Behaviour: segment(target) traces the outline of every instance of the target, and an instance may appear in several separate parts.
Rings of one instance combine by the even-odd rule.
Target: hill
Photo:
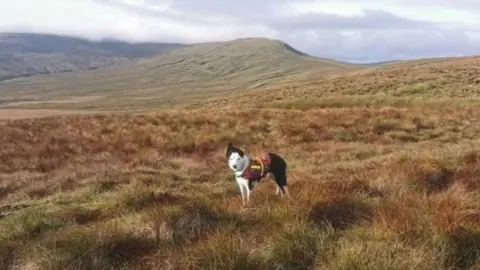
[[[124,42],[112,40],[98,41],[91,41],[79,38],[55,35],[23,33],[0,33],[0,81],[17,77],[66,71],[70,71],[92,69],[112,64],[118,61],[132,58],[149,56],[159,54],[169,49],[185,46],[181,44],[157,43],[146,43],[132,44]]]
[[[412,60],[355,70],[341,74],[335,74],[320,78],[310,78],[306,80],[293,80],[278,84],[271,85],[260,90],[250,91],[239,94],[233,93],[193,104],[185,107],[191,109],[202,109],[227,108],[233,105],[248,108],[265,108],[298,109],[304,110],[311,109],[351,107],[367,107],[372,108],[389,107],[441,107],[447,104],[463,107],[474,107],[480,105],[480,56],[460,57]]]
[[[1,92],[0,97],[9,108],[28,108],[127,109],[141,109],[182,104],[225,93],[262,88],[268,85],[291,81],[299,81],[322,77],[328,74],[361,68],[357,65],[312,57],[299,52],[281,41],[257,38],[199,44],[172,50],[153,57],[133,59],[95,70],[37,76],[12,80],[0,84]],[[22,99],[16,98],[20,92]]]
[[[246,39],[224,43],[200,44],[151,58],[129,60],[96,70],[14,79],[0,85],[5,108],[18,108],[17,113],[29,108],[63,109],[77,115],[43,117],[39,119],[0,120],[0,269],[330,269],[337,270],[360,269],[480,269],[480,146],[479,57],[422,60],[366,67],[318,59],[296,52],[281,42],[262,39]],[[251,155],[261,150],[279,153],[288,163],[288,182],[291,198],[275,196],[275,186],[269,177],[254,186],[251,207],[242,208],[238,188],[226,163],[225,150],[230,140]],[[128,107],[146,111],[133,113],[124,112]],[[34,116],[52,111],[31,110]],[[105,114],[99,109],[123,111]]]

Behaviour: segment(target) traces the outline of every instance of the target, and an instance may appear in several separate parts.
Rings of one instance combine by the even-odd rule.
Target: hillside
[[[174,50],[155,57],[124,61],[96,70],[18,78],[0,84],[2,108],[0,126],[0,269],[276,269],[352,270],[390,269],[397,270],[480,269],[480,120],[479,57],[432,59],[366,67],[313,58],[298,52],[281,42],[263,39],[243,39],[230,42],[202,44]],[[290,198],[276,196],[271,176],[254,186],[251,206],[243,209],[234,177],[226,162],[225,151],[229,141],[252,155],[261,150],[279,153],[287,162]],[[107,113],[100,110],[118,110],[123,112]],[[135,108],[136,114],[123,111]],[[67,112],[77,115],[58,115]]]
[[[227,108],[232,105],[252,108],[309,109],[353,107],[369,107],[373,108],[388,107],[442,107],[449,104],[464,107],[474,107],[480,105],[480,56],[473,57],[426,59],[405,61],[356,70],[342,74],[336,74],[323,78],[304,80],[293,80],[278,84],[272,85],[261,90],[249,91],[239,94],[233,93],[224,96],[212,98],[186,107],[190,109],[200,109]]]
[[[84,39],[64,36],[41,34],[7,33],[0,33],[0,81],[3,80],[17,77],[58,72],[91,69],[112,64],[118,61],[138,57],[144,57],[159,54],[169,49],[185,46],[180,44],[158,43],[146,43],[132,44],[124,42],[111,40],[101,41],[91,41]]]
[[[253,38],[222,42],[199,44],[173,50],[153,57],[133,59],[95,70],[37,76],[12,80],[0,84],[0,98],[8,108],[36,108],[51,109],[59,108],[82,109],[141,109],[182,104],[226,93],[263,88],[267,85],[280,84],[284,82],[308,80],[322,77],[328,74],[357,69],[361,66],[308,56],[295,50],[283,42],[267,39]]]

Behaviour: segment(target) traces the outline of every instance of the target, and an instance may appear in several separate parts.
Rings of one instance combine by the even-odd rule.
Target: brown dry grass
[[[171,111],[154,114],[86,116],[60,116],[37,119],[0,121],[0,254],[0,268],[10,269],[271,269],[480,269],[480,151],[479,147],[480,109],[393,109],[344,108],[301,111],[292,110],[262,109],[239,112],[215,110],[201,114],[185,111]],[[290,200],[277,198],[272,180],[255,187],[253,198],[254,208],[243,211],[235,182],[225,162],[224,151],[229,140],[252,152],[260,147],[280,153],[289,163]]]

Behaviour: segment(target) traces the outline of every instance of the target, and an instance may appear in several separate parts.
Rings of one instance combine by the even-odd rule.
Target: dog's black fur
[[[282,193],[285,193],[285,189],[284,189],[287,185],[287,164],[285,160],[280,156],[274,153],[269,152],[268,155],[270,156],[271,160],[270,172],[273,176],[275,181],[279,187]]]
[[[234,152],[238,153],[242,158],[244,156],[244,152],[240,149],[236,147],[235,148],[231,142],[230,141],[227,147],[226,156],[227,158]]]

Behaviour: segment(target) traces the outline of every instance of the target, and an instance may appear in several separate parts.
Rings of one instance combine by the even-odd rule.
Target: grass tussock
[[[8,240],[12,240],[33,239],[46,232],[55,230],[64,227],[68,223],[54,218],[52,216],[39,211],[32,210],[28,210],[10,218],[4,223],[6,234],[3,236]]]
[[[295,224],[288,224],[279,232],[272,237],[266,247],[266,260],[270,269],[308,269],[315,265],[315,262],[321,258],[326,259],[329,255],[329,248],[333,241],[333,235],[332,231],[328,229],[320,230],[310,223],[303,222],[299,222]]]
[[[330,247],[334,251],[329,252],[327,258],[317,259],[315,265],[315,269],[433,269],[446,269],[441,261],[442,255],[437,249],[421,245],[417,246],[410,246],[400,242],[375,237],[372,233],[362,228],[359,228],[346,234],[338,239],[335,244]]]
[[[318,202],[313,205],[308,217],[309,220],[323,226],[330,226],[337,230],[341,230],[362,223],[371,219],[372,211],[369,205],[361,201],[349,198],[334,198],[324,202]]]
[[[480,200],[478,192],[480,186],[478,136],[480,113],[477,109],[396,109],[392,108],[372,109],[349,108],[305,111],[259,109],[246,112],[207,112],[203,114],[180,111],[138,115],[76,116],[18,120],[1,122],[0,137],[0,241],[1,266],[5,269],[37,268],[42,269],[173,269],[474,269],[479,266]],[[225,161],[225,147],[230,140],[250,153],[264,149],[282,154],[288,162],[289,199],[276,196],[274,181],[267,180],[254,187],[251,209],[242,210],[238,190]]]
[[[198,247],[189,253],[184,267],[195,269],[259,269],[266,269],[267,266],[261,257],[256,251],[253,245],[246,240],[236,237],[233,235],[213,235]]]
[[[459,228],[454,231],[448,233],[444,236],[445,238],[445,249],[446,255],[445,265],[453,267],[460,269],[470,269],[478,266],[480,262],[480,233],[463,228]]]

